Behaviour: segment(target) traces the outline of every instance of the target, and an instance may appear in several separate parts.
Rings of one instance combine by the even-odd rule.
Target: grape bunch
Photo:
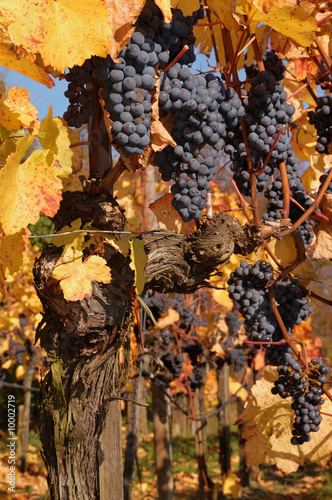
[[[276,81],[275,77],[266,71],[261,71],[251,81],[251,87],[247,96],[244,95],[243,104],[245,111],[245,121],[249,147],[255,170],[259,171],[262,167],[269,154],[280,129],[291,121],[293,114],[295,110],[293,106],[286,103],[287,95],[281,82]],[[227,131],[225,152],[229,155],[232,161],[231,169],[234,173],[234,179],[241,193],[247,197],[251,194],[250,178],[246,146],[243,136],[242,127]],[[284,129],[280,135],[272,151],[263,172],[256,176],[256,185],[259,192],[264,190],[269,179],[280,162],[288,160],[290,147],[287,143],[287,137]]]
[[[172,179],[176,182],[171,188],[174,196],[172,203],[185,222],[202,217],[202,211],[206,205],[206,197],[210,187],[209,183],[213,178],[216,171],[216,159],[219,152],[224,148],[227,128],[239,127],[239,120],[244,114],[244,109],[241,102],[234,89],[226,89],[221,80],[212,74],[193,76],[188,68],[182,68],[180,64],[175,64],[167,74],[161,74],[161,90],[159,100],[160,109],[166,114],[171,113],[176,121],[171,133],[177,144],[174,148],[169,146],[156,155],[156,164],[159,168],[163,180],[168,181]]]
[[[329,154],[329,146],[332,141],[332,93],[329,93],[317,99],[317,105],[314,111],[309,111],[308,115],[309,119],[309,123],[314,125],[317,132],[318,136],[316,147],[316,151],[321,154]]]
[[[148,1],[146,6],[142,11],[136,23],[136,31],[143,32],[145,37],[149,40],[154,42],[155,46],[159,49],[158,54],[158,60],[155,59],[155,65],[158,61],[161,65],[165,65],[170,61],[180,52],[184,45],[188,45],[189,49],[180,59],[181,64],[187,65],[195,61],[194,47],[196,39],[193,33],[193,26],[201,19],[205,18],[205,11],[204,7],[201,3],[199,9],[190,16],[184,16],[180,9],[172,9],[172,22],[166,23],[158,6],[153,2]]]
[[[235,270],[231,275],[228,281],[228,293],[233,300],[235,305],[245,319],[244,323],[247,335],[250,341],[261,342],[276,342],[282,339],[282,334],[270,305],[269,295],[267,286],[273,275],[273,267],[267,262],[261,260],[251,265],[244,261]],[[292,335],[291,331],[295,324],[299,324],[308,318],[313,309],[309,304],[303,291],[298,288],[297,282],[292,282],[285,279],[275,284],[275,296],[276,300],[279,305],[279,311],[288,332]]]
[[[251,87],[249,91],[248,102],[245,119],[250,147],[253,155],[266,158],[279,131],[283,126],[288,124],[291,120],[295,110],[294,106],[286,104],[287,95],[281,82],[276,81],[276,79],[266,71],[262,71],[255,77],[251,81]],[[270,157],[279,162],[287,159],[286,133],[283,131],[280,136]]]
[[[203,353],[203,347],[200,341],[194,338],[191,342],[184,344],[182,348],[182,351],[187,353],[189,357],[193,369],[193,373],[188,375],[188,378],[190,385],[191,390],[194,391],[202,385],[204,381],[206,369],[206,363],[201,361],[201,356]]]
[[[173,376],[174,379],[179,378],[181,374],[182,370],[183,359],[183,355],[179,354],[174,354],[173,352],[169,351],[164,354],[161,358],[161,360],[164,365],[167,369]]]
[[[291,201],[289,215],[290,221],[294,224],[303,213],[306,210],[311,206],[312,201],[305,192],[305,188],[300,178],[292,168],[288,174],[290,191],[291,191],[291,196],[294,201]],[[276,180],[268,185],[264,194],[268,201],[267,212],[263,214],[263,219],[267,221],[279,221],[282,217],[283,200],[282,183],[279,175]],[[305,248],[308,248],[313,239],[313,234],[312,229],[314,225],[314,221],[305,220],[296,231],[303,242]]]
[[[115,63],[110,57],[104,58],[92,58],[95,66],[93,74],[96,80],[103,84],[102,97],[105,102],[105,109],[109,112],[111,120],[113,121],[112,130],[113,141],[122,151],[126,156],[143,153],[146,146],[150,143],[151,109],[152,97],[154,90],[156,73],[154,65],[150,61],[146,39],[142,32],[135,32],[130,40],[120,53],[119,62]]]
[[[179,328],[183,329],[187,331],[196,326],[205,326],[207,323],[195,311],[192,307],[185,304],[181,294],[174,294],[174,298],[170,298],[168,295],[161,293],[154,293],[148,295],[144,300],[146,304],[150,309],[155,319],[157,320],[172,307],[178,312],[180,319],[178,324]]]
[[[85,86],[91,75],[104,86],[102,96],[105,102],[105,108],[109,113],[113,122],[112,133],[114,144],[118,146],[126,156],[142,154],[146,146],[150,143],[151,111],[152,96],[155,90],[156,66],[164,67],[170,59],[174,58],[185,44],[189,44],[189,50],[179,59],[183,65],[195,61],[194,48],[195,38],[193,34],[193,26],[206,15],[203,5],[191,16],[185,17],[180,9],[172,9],[173,17],[170,23],[165,23],[160,9],[153,2],[149,2],[142,12],[136,24],[136,28],[131,38],[119,54],[119,61],[115,62],[108,56],[104,58],[94,56],[82,65],[73,67],[65,77],[69,82],[68,89],[65,94],[70,100],[70,105],[64,116],[70,126],[79,127],[88,121],[92,111],[89,93]]]
[[[63,117],[67,121],[69,126],[79,128],[84,124],[88,123],[89,119],[92,114],[92,109],[89,91],[86,88],[86,84],[91,76],[93,69],[93,65],[91,59],[87,59],[81,66],[76,65],[69,70],[69,72],[64,76],[68,83],[68,88],[65,92],[65,95],[68,99],[70,103]]]
[[[283,63],[279,58],[275,51],[272,49],[266,49],[263,55],[263,61],[266,72],[267,71],[278,81],[282,80],[285,76],[285,67]],[[247,76],[251,79],[257,76],[259,72],[257,62],[254,62],[251,66],[245,65],[245,69]]]
[[[293,402],[291,406],[295,413],[291,442],[294,445],[300,445],[311,440],[310,432],[317,432],[322,419],[319,406],[324,404],[323,392],[322,388],[323,384],[327,382],[326,374],[330,373],[330,367],[327,366],[324,359],[312,359],[307,368],[303,368],[299,362],[298,363],[290,353],[286,353],[286,363],[278,366],[278,378],[272,389],[272,394],[278,394],[283,398],[293,397]]]

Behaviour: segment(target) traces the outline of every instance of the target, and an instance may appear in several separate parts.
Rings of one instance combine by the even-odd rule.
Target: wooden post
[[[230,469],[231,452],[230,443],[230,409],[228,404],[218,415],[219,442],[220,444],[220,460],[221,470],[223,474],[227,474]],[[218,370],[217,377],[218,375],[218,402],[219,406],[229,399],[229,365],[225,362]]]
[[[105,418],[103,431],[100,437],[99,460],[99,478],[100,500],[123,500],[122,446],[122,429],[120,424],[122,420],[121,409],[121,402],[117,400],[109,401],[108,409]],[[110,468],[110,464],[118,464],[114,467]]]
[[[174,485],[171,464],[171,450],[170,433],[168,409],[169,402],[165,395],[156,384],[152,383],[152,408],[154,435],[154,439],[158,482],[158,488],[159,500],[174,500]]]

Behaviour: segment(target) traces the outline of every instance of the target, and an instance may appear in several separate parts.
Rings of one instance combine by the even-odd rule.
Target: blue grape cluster
[[[294,398],[291,406],[295,413],[291,442],[294,445],[300,445],[311,440],[310,432],[317,432],[322,419],[319,406],[324,405],[323,391],[322,387],[327,380],[325,375],[330,373],[330,367],[326,365],[325,359],[312,359],[307,368],[303,368],[299,362],[298,363],[290,353],[286,353],[286,363],[278,366],[278,378],[275,382],[271,393],[278,394],[284,399],[290,397]]]
[[[166,114],[171,113],[176,121],[171,133],[177,144],[174,148],[169,146],[156,155],[156,164],[159,168],[163,180],[168,181],[172,179],[176,182],[171,188],[174,196],[172,203],[185,222],[202,217],[202,211],[206,206],[206,197],[210,187],[209,183],[216,172],[216,158],[225,145],[226,131],[239,126],[239,120],[244,114],[244,109],[241,102],[234,89],[226,89],[222,82],[213,74],[193,76],[188,68],[182,68],[180,64],[175,64],[167,74],[161,74],[161,90],[159,100],[160,109]]]
[[[311,439],[310,432],[317,432],[322,419],[319,407],[324,403],[322,386],[327,382],[326,375],[331,371],[324,359],[312,359],[307,368],[303,367],[294,357],[294,353],[287,343],[279,345],[264,345],[266,352],[265,363],[277,366],[278,377],[272,389],[272,394],[278,394],[283,398],[291,397],[293,401],[291,406],[295,413],[291,442],[294,445],[300,445]],[[249,340],[257,342],[279,342],[283,337],[270,306],[269,297],[267,286],[273,275],[273,267],[265,261],[259,261],[252,265],[244,262],[232,273],[228,282],[228,291],[236,306],[245,319],[244,323]],[[292,336],[292,328],[308,318],[313,309],[309,304],[303,291],[299,289],[296,280],[289,281],[285,278],[274,285],[274,294],[282,320],[290,336]]]
[[[316,129],[318,136],[316,147],[316,151],[321,154],[329,154],[329,146],[332,141],[332,93],[329,93],[317,99],[317,105],[314,111],[309,111],[308,115],[309,123],[314,125]]]
[[[105,109],[109,112],[112,122],[112,133],[114,144],[118,146],[126,156],[142,154],[146,146],[150,143],[151,109],[152,96],[155,90],[156,66],[163,67],[178,54],[184,45],[189,44],[189,50],[180,58],[181,64],[188,64],[195,60],[194,50],[195,38],[193,34],[193,26],[206,15],[203,5],[191,16],[184,16],[180,9],[172,9],[173,17],[170,23],[165,23],[160,9],[153,2],[149,2],[143,10],[136,24],[136,28],[131,38],[119,55],[119,61],[115,62],[109,57],[103,58],[94,56],[82,65],[71,68],[66,78],[69,83],[68,89],[65,94],[70,99],[70,105],[64,116],[70,126],[79,127],[88,122],[92,109],[89,93],[85,86],[91,75],[104,86],[102,96],[105,102]]]
[[[228,282],[228,291],[229,295],[234,301],[235,305],[245,319],[244,323],[247,335],[250,341],[258,342],[276,342],[282,339],[282,334],[276,320],[270,305],[269,295],[267,286],[273,275],[273,267],[267,262],[261,260],[253,264],[249,264],[245,261],[241,262],[241,265],[232,273]],[[313,309],[309,304],[303,291],[299,289],[297,283],[285,280],[278,282],[275,286],[275,296],[276,300],[279,305],[279,310],[285,325],[291,336],[291,331],[295,324],[299,324],[308,318]]]
[[[273,49],[267,49],[263,55],[263,61],[266,72],[267,71],[278,81],[282,80],[285,76],[285,66],[276,53]],[[251,66],[245,65],[245,69],[247,76],[251,79],[257,76],[259,72],[256,60]]]
[[[249,91],[248,102],[245,119],[250,147],[253,155],[266,158],[279,131],[285,124],[287,125],[291,120],[295,110],[294,106],[286,104],[287,94],[282,83],[277,81],[273,76],[266,71],[262,71],[255,77],[251,81],[251,87]],[[283,161],[287,159],[287,139],[285,130],[279,138],[270,157],[276,161]]]
[[[93,69],[92,61],[88,58],[81,66],[75,65],[65,76],[65,78],[68,83],[68,88],[65,92],[65,97],[67,97],[70,103],[63,117],[67,121],[69,126],[79,128],[84,124],[88,123],[89,119],[92,114],[92,109],[89,91],[86,88],[86,84],[91,76]]]
[[[183,359],[183,355],[179,354],[174,354],[173,352],[169,351],[164,354],[161,358],[161,360],[164,365],[167,369],[173,376],[174,379],[180,377],[182,371]]]
[[[109,112],[111,120],[113,121],[112,130],[113,141],[122,151],[126,156],[143,153],[146,146],[150,143],[151,111],[151,106],[155,83],[155,68],[150,62],[148,53],[143,50],[146,42],[143,33],[135,32],[129,42],[120,53],[119,62],[114,63],[111,58],[94,58],[96,67],[93,73],[94,77],[104,85],[102,96],[105,102],[105,109]],[[131,47],[138,47],[138,52]]]
[[[247,136],[253,163],[256,171],[261,169],[270,151],[280,129],[291,121],[293,114],[295,110],[293,106],[286,103],[287,94],[282,83],[277,81],[268,71],[261,71],[251,81],[251,86],[248,96],[244,96],[243,103],[245,110],[245,119]],[[241,127],[236,130],[231,130],[227,132],[225,152],[230,156],[232,163],[231,169],[234,173],[234,178],[241,193],[248,197],[251,193],[250,178],[246,148]],[[273,173],[274,169],[280,162],[288,159],[291,146],[287,142],[286,132],[283,130],[272,152],[263,172],[256,176],[256,185],[259,192],[264,190],[269,178]]]
[[[305,209],[303,210],[295,203],[291,201],[290,206],[289,217],[292,224],[294,224],[303,213],[306,210],[311,206],[312,200],[306,195],[305,188],[300,178],[291,166],[292,168],[288,169],[289,184],[292,198],[301,206]],[[267,211],[263,215],[263,219],[267,221],[279,221],[282,217],[283,199],[282,184],[280,176],[275,179],[276,180],[268,185],[264,194],[268,201]],[[314,225],[314,221],[305,220],[296,231],[296,232],[303,242],[305,248],[308,248],[314,237],[312,230]]]
[[[206,363],[201,361],[201,356],[203,353],[203,347],[200,341],[194,338],[194,339],[187,343],[182,346],[182,351],[187,353],[191,362],[193,373],[188,375],[188,380],[190,384],[190,389],[195,392],[203,383],[205,378],[206,368]]]
[[[182,64],[187,65],[195,61],[194,47],[196,39],[193,33],[193,26],[201,19],[205,18],[205,11],[204,7],[201,3],[199,9],[190,16],[184,16],[180,9],[172,9],[172,22],[166,23],[159,8],[154,2],[148,2],[146,6],[142,11],[136,24],[136,31],[143,32],[145,37],[155,43],[160,50],[158,51],[156,63],[158,62],[162,65],[166,65],[170,61],[180,52],[184,45],[188,45],[189,49],[179,60]]]

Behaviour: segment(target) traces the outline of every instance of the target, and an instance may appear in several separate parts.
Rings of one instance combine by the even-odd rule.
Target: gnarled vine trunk
[[[114,279],[107,285],[94,282],[92,297],[81,301],[69,302],[65,300],[58,282],[51,276],[54,267],[61,255],[62,248],[50,247],[45,249],[35,266],[34,273],[36,290],[45,310],[44,317],[37,334],[48,354],[51,369],[42,384],[41,407],[41,439],[48,472],[48,478],[52,499],[60,500],[122,500],[122,485],[121,420],[111,419],[114,432],[104,429],[105,417],[111,406],[118,412],[117,399],[126,376],[130,342],[129,329],[132,318],[132,289],[134,278],[133,271],[129,268],[130,259],[113,251],[108,262]],[[144,235],[145,247],[148,259],[145,271],[147,287],[154,290],[189,293],[207,284],[207,280],[217,266],[227,262],[234,251],[251,251],[256,243],[253,237],[248,239],[248,229],[243,229],[235,219],[227,214],[220,213],[203,222],[197,232],[187,235],[159,232]],[[65,193],[58,213],[54,219],[57,230],[80,217],[83,223],[93,221],[93,226],[103,230],[116,231],[122,230],[124,223],[123,213],[114,199],[92,183],[89,192]],[[120,364],[119,349],[124,345],[125,361]],[[110,491],[105,493],[103,489],[109,474]]]

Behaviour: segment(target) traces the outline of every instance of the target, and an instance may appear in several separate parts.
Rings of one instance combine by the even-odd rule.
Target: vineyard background
[[[332,284],[330,193],[311,217],[316,237],[302,242],[291,236],[292,224],[284,213],[276,226],[260,219],[267,210],[267,199],[254,188],[261,166],[254,173],[250,157],[247,188],[235,168],[234,144],[229,141],[218,157],[202,223],[193,216],[174,203],[165,169],[162,181],[154,163],[165,166],[161,150],[174,147],[176,134],[161,99],[152,101],[153,133],[146,152],[137,159],[117,139],[105,85],[103,59],[109,49],[113,61],[129,38],[129,28],[139,17],[143,4],[125,4],[115,16],[113,2],[87,2],[82,11],[97,17],[98,33],[72,12],[81,12],[74,1],[63,19],[78,37],[70,51],[65,43],[55,53],[52,30],[42,34],[40,19],[58,19],[54,9],[46,14],[38,1],[26,29],[6,1],[0,7],[3,25],[0,42],[0,63],[35,79],[51,89],[54,78],[73,78],[67,67],[83,64],[93,54],[95,67],[88,84],[94,100],[89,124],[75,129],[71,106],[64,118],[54,118],[51,106],[43,117],[24,88],[7,88],[6,80],[2,81],[0,107],[0,218],[1,230],[0,253],[0,390],[1,445],[0,450],[0,497],[13,498],[7,485],[8,453],[6,446],[7,395],[15,394],[18,438],[15,499],[50,499],[42,456],[46,459],[54,499],[61,496],[59,457],[75,448],[74,434],[88,432],[86,440],[100,451],[88,461],[98,479],[79,469],[79,453],[70,465],[76,474],[68,474],[72,496],[77,485],[79,500],[90,494],[113,500],[122,484],[121,455],[123,459],[124,499],[220,498],[323,499],[332,497],[331,457],[332,405],[327,399],[322,409],[323,420],[319,433],[302,447],[289,444],[295,409],[271,391],[277,376],[259,343],[253,341],[241,317],[227,291],[237,266],[269,261],[277,272],[295,276],[304,290],[312,295],[313,315],[293,328],[293,338],[301,351],[302,369],[309,374],[310,360],[323,357],[332,360],[330,294]],[[197,3],[196,49],[207,63],[192,63],[191,73],[205,75],[218,74],[228,87],[234,86],[243,102],[250,100],[250,78],[243,68],[256,61],[253,71],[265,69],[261,55],[277,51],[286,68],[282,79],[293,118],[287,125],[285,140],[295,153],[294,170],[302,180],[310,205],[321,193],[324,174],[331,176],[331,155],[316,152],[316,130],[308,119],[320,96],[332,91],[331,6],[328,2],[297,4],[291,0],[244,0],[234,7],[210,0],[204,8]],[[165,277],[149,275],[155,237],[170,237],[170,231],[179,248],[193,245],[192,262],[198,262],[187,282]],[[198,237],[220,223],[229,226],[238,251],[225,249],[226,257],[214,250],[227,245],[229,236],[216,247],[211,242],[211,263],[199,262]],[[108,288],[119,300],[118,315],[107,310],[104,324],[100,319],[102,295]],[[88,384],[80,400],[71,378],[86,381],[93,371],[87,366],[100,366],[91,379],[97,395],[95,399]],[[85,423],[68,431],[66,418],[77,413]],[[173,257],[174,247],[161,245],[160,269],[167,261],[167,251]],[[163,16],[170,21],[172,2],[158,1]],[[188,16],[194,6],[183,0],[178,5]],[[285,198],[288,171],[280,167]],[[281,204],[285,213],[298,201],[289,199]],[[109,369],[109,389],[99,382]],[[112,498],[106,494],[112,487],[108,476],[116,479]],[[245,146],[246,156],[254,146],[252,136]],[[162,58],[155,79],[159,90]],[[332,402],[326,380],[320,384]],[[85,481],[93,483],[94,493],[87,492]],[[179,72],[175,63],[167,71]],[[17,12],[26,12],[22,1]],[[40,441],[39,426],[42,432],[44,451]]]

